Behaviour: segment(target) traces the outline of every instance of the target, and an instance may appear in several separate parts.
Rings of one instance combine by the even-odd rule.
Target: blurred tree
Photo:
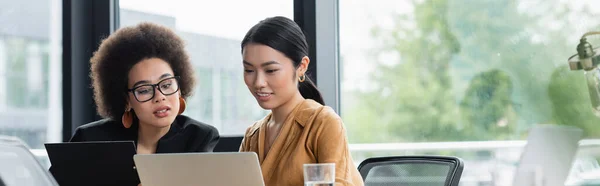
[[[29,41],[23,38],[10,38],[5,40],[6,44],[6,52],[7,56],[6,61],[6,68],[11,70],[6,71],[6,74],[1,74],[7,78],[7,86],[9,89],[5,90],[7,97],[7,105],[13,108],[24,108],[29,107],[27,97],[28,93],[27,84],[27,49],[28,43]]]
[[[365,135],[364,128],[369,126],[371,136],[385,137],[387,141],[423,141],[458,140],[462,137],[456,133],[457,123],[455,119],[458,112],[458,108],[451,91],[452,83],[449,74],[449,63],[453,55],[458,54],[460,47],[458,41],[451,31],[446,17],[448,5],[446,0],[433,0],[415,4],[414,26],[409,23],[413,22],[409,16],[398,16],[396,20],[396,29],[390,33],[383,30],[374,30],[374,35],[384,41],[386,46],[380,53],[395,53],[400,55],[400,61],[380,61],[373,78],[375,85],[374,91],[357,94],[360,99],[360,108],[349,114],[348,122],[359,129],[360,134],[351,136]]]
[[[465,96],[460,105],[464,121],[471,124],[464,132],[473,136],[469,136],[471,140],[483,140],[490,139],[489,135],[493,135],[495,139],[510,139],[515,127],[516,114],[514,111],[511,97],[513,86],[509,76],[500,70],[494,69],[480,74],[474,77],[471,81],[471,85],[467,88]]]
[[[377,66],[372,77],[373,89],[352,92],[347,96],[356,101],[343,115],[349,130],[351,142],[441,141],[523,139],[527,131],[533,124],[548,123],[558,123],[582,126],[588,130],[596,120],[584,114],[578,116],[576,111],[589,110],[589,103],[580,100],[581,104],[567,103],[563,100],[572,100],[565,91],[572,88],[562,82],[579,82],[581,86],[585,86],[584,79],[568,81],[561,76],[550,76],[557,65],[565,64],[567,57],[574,53],[576,44],[569,42],[573,32],[583,28],[549,28],[554,25],[567,25],[572,23],[568,15],[581,14],[580,18],[594,20],[591,12],[577,10],[561,1],[481,0],[476,1],[442,0],[415,0],[410,14],[395,15],[393,29],[373,28],[373,37],[381,43],[381,48],[375,48],[372,57]],[[591,28],[599,23],[590,22],[586,27]],[[587,136],[600,132],[594,128]],[[391,55],[398,59],[381,57]],[[564,113],[561,109],[571,110]]]

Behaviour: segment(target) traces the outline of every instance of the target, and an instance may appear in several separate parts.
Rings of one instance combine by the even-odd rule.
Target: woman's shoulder
[[[115,140],[123,138],[122,136],[126,134],[126,130],[121,123],[111,119],[103,119],[82,125],[76,128],[72,137],[70,141],[74,142],[79,141],[108,141]]]
[[[340,117],[331,107],[322,105],[319,103],[315,101],[310,99],[306,99],[302,104],[298,111],[296,113],[296,117],[299,121],[300,122],[306,122],[311,121],[314,123],[319,123],[319,121],[341,121]]]
[[[330,120],[341,120],[341,118],[331,107],[327,106],[323,106],[323,107],[317,114],[317,118],[321,119]]]
[[[118,125],[121,124],[112,119],[106,118],[107,119],[103,119],[85,124],[78,127],[77,128],[76,130],[81,131],[89,131],[108,130],[113,130],[123,126]]]

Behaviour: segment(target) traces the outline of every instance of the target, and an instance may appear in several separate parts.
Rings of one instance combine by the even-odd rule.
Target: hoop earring
[[[306,78],[306,77],[307,76],[303,75],[299,77],[299,82],[304,82]]]
[[[186,108],[186,103],[185,99],[184,99],[181,97],[179,98],[180,104],[178,115],[182,114],[185,110]]]
[[[122,117],[122,122],[124,127],[126,128],[130,128],[132,126],[133,120],[133,113],[132,115],[131,110],[127,110],[127,112],[126,110]]]

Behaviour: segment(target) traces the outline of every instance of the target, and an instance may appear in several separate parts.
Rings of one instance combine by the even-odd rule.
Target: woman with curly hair
[[[150,23],[142,23],[135,26],[122,28],[118,30],[103,41],[91,59],[91,76],[93,83],[94,97],[98,112],[104,119],[80,126],[76,130],[70,141],[74,142],[89,141],[134,141],[138,154],[167,153],[194,152],[212,152],[219,139],[218,131],[213,127],[180,114],[185,111],[185,99],[191,95],[195,83],[194,72],[188,55],[184,49],[184,42],[172,31],[165,27]]]

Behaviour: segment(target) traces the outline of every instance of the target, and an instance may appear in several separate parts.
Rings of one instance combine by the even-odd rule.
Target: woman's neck
[[[156,149],[159,139],[166,135],[169,130],[171,126],[170,125],[166,127],[159,128],[151,126],[152,125],[144,124],[140,123],[138,131],[138,144],[136,145],[143,147],[143,150],[144,149],[153,153],[157,150]]]
[[[300,104],[305,100],[302,96],[298,91],[297,94],[293,96],[290,100],[276,108],[272,108],[272,121],[277,125],[282,125],[285,120],[288,116],[298,104]]]

